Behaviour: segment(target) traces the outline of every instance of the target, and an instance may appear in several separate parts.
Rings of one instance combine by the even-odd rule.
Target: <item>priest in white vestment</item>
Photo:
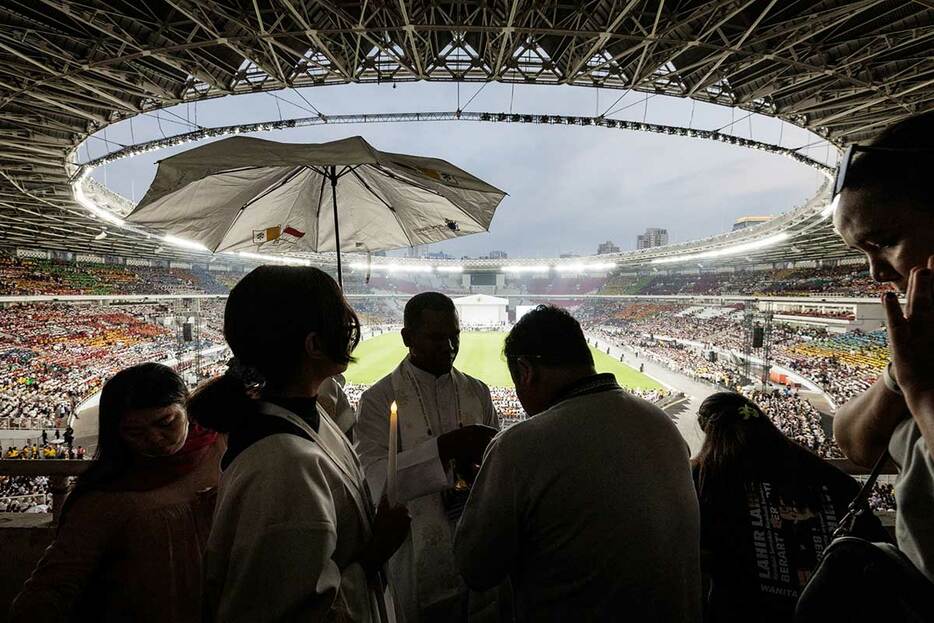
[[[397,602],[397,611],[407,623],[494,620],[496,607],[491,594],[469,594],[453,561],[453,536],[455,523],[466,497],[464,481],[473,479],[470,472],[479,461],[486,446],[500,425],[487,385],[453,368],[459,345],[459,323],[452,300],[443,294],[431,292],[417,295],[406,304],[402,337],[410,353],[391,374],[383,378],[361,395],[357,419],[357,447],[374,499],[380,499],[386,488],[390,405],[395,400],[398,408],[398,436],[397,481],[398,502],[406,504],[412,517],[410,537],[388,563],[389,580]]]

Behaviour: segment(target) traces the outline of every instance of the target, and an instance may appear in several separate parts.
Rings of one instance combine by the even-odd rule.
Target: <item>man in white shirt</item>
[[[507,337],[504,350],[519,399],[530,418],[500,433],[490,444],[456,532],[455,558],[466,583],[474,590],[483,590],[511,578],[517,622],[613,621],[693,623],[701,620],[698,505],[690,472],[688,447],[667,415],[653,405],[622,390],[612,374],[598,374],[580,325],[564,309],[540,306],[521,317]]]
[[[397,402],[399,434],[397,477],[398,502],[406,504],[412,517],[411,535],[387,565],[398,608],[406,623],[468,621],[468,613],[477,614],[492,606],[489,596],[470,596],[455,567],[452,552],[454,524],[466,498],[466,486],[490,439],[500,426],[487,385],[452,367],[458,352],[460,327],[453,301],[441,293],[429,292],[416,295],[405,306],[402,336],[410,355],[392,372],[361,395],[356,428],[359,455],[375,500],[382,496],[387,480],[387,470],[390,404]]]
[[[318,402],[350,441],[354,442],[354,427],[356,423],[356,415],[344,390],[346,380],[342,373],[329,378],[318,388]]]

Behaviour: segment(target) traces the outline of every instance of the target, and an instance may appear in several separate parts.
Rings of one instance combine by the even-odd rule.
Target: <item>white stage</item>
[[[509,301],[504,298],[500,298],[482,294],[477,294],[453,299],[462,326],[499,326],[508,322],[507,306]]]

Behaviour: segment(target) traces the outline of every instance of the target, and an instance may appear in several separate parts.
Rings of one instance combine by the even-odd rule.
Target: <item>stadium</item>
[[[527,420],[503,353],[503,338],[522,316],[541,304],[564,308],[580,322],[599,372],[611,372],[626,390],[653,403],[671,418],[694,457],[705,441],[696,416],[703,399],[721,390],[737,391],[757,402],[786,437],[861,479],[867,471],[848,461],[832,435],[836,409],[873,386],[891,360],[881,297],[891,286],[875,281],[862,254],[846,245],[833,227],[834,174],[844,149],[913,114],[934,110],[933,6],[926,2],[903,0],[863,2],[667,2],[595,3],[588,11],[562,3],[390,3],[200,2],[200,7],[171,0],[143,8],[129,2],[0,3],[7,27],[0,46],[0,374],[0,517],[10,519],[0,538],[17,562],[0,583],[0,603],[7,608],[52,538],[70,480],[87,469],[98,442],[97,420],[101,386],[121,369],[144,362],[161,362],[175,369],[192,389],[225,373],[232,355],[224,336],[224,308],[231,289],[260,264],[314,266],[334,275],[361,321],[363,338],[341,382],[351,406],[408,354],[400,335],[406,301],[419,292],[441,292],[453,299],[462,329],[456,368],[486,384],[504,427]],[[568,252],[543,242],[530,253],[450,253],[406,229],[408,242],[385,252],[355,223],[337,234],[337,186],[332,186],[334,247],[324,251],[286,240],[287,223],[247,245],[225,250],[195,237],[195,226],[173,226],[139,218],[155,166],[196,147],[235,137],[310,143],[389,131],[408,132],[399,144],[420,155],[458,131],[506,144],[526,132],[548,146],[551,136],[585,136],[587,141],[669,141],[673,149],[717,148],[717,164],[758,158],[741,176],[765,194],[771,167],[789,167],[807,193],[760,220],[759,195],[731,207],[731,216],[705,214],[716,230],[679,231],[676,240],[639,248]],[[607,207],[563,205],[560,219],[545,225],[534,209],[520,215],[527,237],[572,235],[579,220],[590,248],[608,238],[595,215]],[[456,89],[456,104],[440,112],[430,90],[421,109],[376,98],[367,112],[335,94],[351,88],[397,88]],[[874,487],[871,507],[891,531],[895,519],[894,476],[888,473]],[[511,172],[508,159],[465,150],[464,160]],[[586,93],[586,105],[549,108],[549,93]],[[488,230],[494,234],[522,193],[509,193]],[[650,102],[675,101],[680,113],[648,116]],[[535,92],[513,109],[517,85]],[[471,233],[448,220],[449,238]],[[695,197],[674,207],[687,215]]]

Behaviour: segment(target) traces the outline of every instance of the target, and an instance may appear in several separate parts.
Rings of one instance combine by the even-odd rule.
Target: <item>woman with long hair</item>
[[[93,465],[79,477],[65,503],[56,536],[13,605],[10,620],[51,621],[146,621],[195,622],[201,618],[201,562],[209,531],[223,442],[216,433],[189,423],[185,405],[189,392],[175,370],[156,363],[146,363],[120,371],[105,384],[100,396],[98,444]]]
[[[193,417],[207,426],[229,434],[214,520],[206,557],[205,620],[232,623],[240,621],[392,621],[392,607],[382,571],[383,564],[402,543],[409,529],[405,507],[391,508],[384,503],[375,512],[358,458],[349,441],[317,400],[319,388],[329,378],[344,371],[359,340],[359,321],[334,280],[322,271],[311,267],[262,266],[249,273],[232,289],[225,308],[224,334],[234,356],[226,373],[198,390],[189,404]]]
[[[702,569],[705,580],[705,622],[769,623],[791,621],[800,590],[805,586],[840,520],[860,488],[856,481],[781,433],[758,405],[738,393],[723,392],[710,395],[701,405],[697,417],[705,436],[703,447],[691,463],[700,504]],[[857,520],[856,535],[876,541],[889,540],[876,517],[865,514]]]

